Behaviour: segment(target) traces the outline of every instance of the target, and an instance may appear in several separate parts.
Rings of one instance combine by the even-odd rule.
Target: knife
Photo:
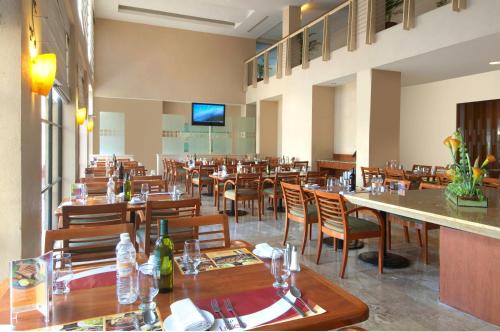
[[[297,313],[303,317],[306,317],[305,313],[289,299],[284,295],[278,291],[276,293],[279,297],[283,299],[291,305],[292,307]]]

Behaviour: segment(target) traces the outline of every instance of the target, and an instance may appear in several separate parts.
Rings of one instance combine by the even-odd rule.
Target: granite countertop
[[[500,197],[498,189],[485,188],[484,192],[488,199],[488,208],[468,207],[458,207],[448,201],[444,194],[444,190],[414,190],[406,191],[404,196],[394,192],[386,192],[381,194],[373,195],[365,192],[346,195],[345,198],[351,203],[376,209],[382,211],[429,222],[443,226],[494,238],[500,239]]]

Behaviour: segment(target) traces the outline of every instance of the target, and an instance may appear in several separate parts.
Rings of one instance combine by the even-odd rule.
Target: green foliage
[[[439,7],[445,6],[446,5],[450,3],[450,0],[440,0],[436,2],[436,6]]]

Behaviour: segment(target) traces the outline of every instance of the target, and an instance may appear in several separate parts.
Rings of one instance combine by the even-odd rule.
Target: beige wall
[[[334,89],[334,117],[333,144],[334,144],[332,153],[345,154],[352,154],[356,149],[356,143],[355,139],[356,135],[356,81],[354,80],[343,85],[337,86]]]
[[[136,160],[144,164],[147,169],[156,169],[156,154],[161,152],[162,117],[163,105],[161,101],[109,98],[97,97],[94,100],[95,124],[93,143],[93,148],[98,154],[99,148],[99,112],[121,112],[125,114],[125,154],[132,154]]]
[[[262,101],[257,104],[257,114],[256,121],[260,124],[256,127],[259,128],[257,132],[256,147],[257,152],[261,157],[273,156],[277,156],[278,128],[278,117],[279,105],[278,101]]]
[[[310,163],[311,167],[316,167],[315,161],[321,159],[330,159],[332,155],[334,145],[333,141],[334,119],[334,88],[330,87],[314,86],[312,88],[312,153]]]
[[[409,168],[414,164],[445,165],[450,163],[449,153],[442,144],[443,139],[451,134],[456,128],[456,104],[461,103],[495,99],[500,99],[500,71],[485,73],[420,85],[406,87],[401,90],[401,116],[400,120],[401,136],[400,154],[402,163]]]
[[[110,97],[190,102],[194,101],[233,104],[244,104],[245,96],[243,90],[243,61],[255,53],[255,40],[159,27],[101,19],[97,19],[95,29],[95,62],[96,74],[95,95],[101,97]]]

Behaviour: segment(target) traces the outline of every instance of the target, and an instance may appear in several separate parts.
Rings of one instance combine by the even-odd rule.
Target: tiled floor
[[[383,274],[379,275],[376,267],[360,261],[357,256],[360,252],[377,249],[377,240],[366,241],[363,249],[350,251],[345,280],[338,277],[341,261],[341,251],[335,253],[331,248],[324,246],[320,264],[315,265],[315,249],[318,229],[313,228],[313,240],[309,242],[301,262],[361,299],[369,306],[370,316],[368,320],[358,325],[368,330],[499,330],[500,327],[492,325],[440,303],[438,294],[439,282],[438,230],[431,231],[430,248],[430,264],[426,266],[421,261],[415,230],[410,230],[411,244],[404,243],[403,234],[399,226],[393,226],[393,251],[410,259],[411,266],[404,269],[385,269]],[[242,239],[255,244],[265,242],[277,247],[281,244],[284,225],[283,214],[279,214],[279,220],[275,223],[271,211],[267,211],[261,222],[258,217],[249,215],[240,218],[238,224],[234,223],[234,218],[230,218],[231,239]],[[292,222],[289,237],[290,242],[300,247],[302,231],[301,225]],[[203,196],[202,214],[216,213],[212,197]]]

